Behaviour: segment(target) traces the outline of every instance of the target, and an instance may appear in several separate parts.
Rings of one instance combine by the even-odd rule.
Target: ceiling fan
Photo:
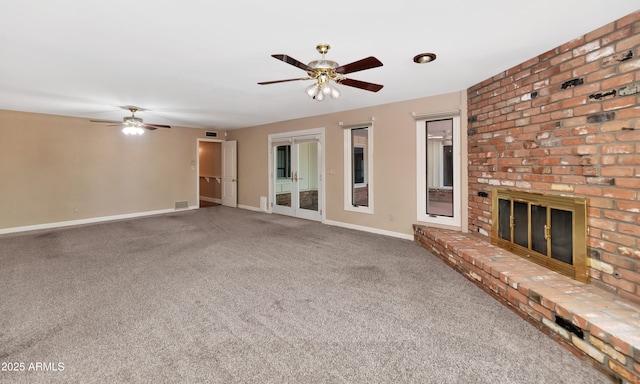
[[[307,87],[306,91],[309,96],[319,101],[324,100],[325,96],[331,96],[333,99],[339,97],[340,92],[331,82],[362,89],[373,92],[377,92],[384,87],[381,85],[347,78],[343,75],[377,67],[384,65],[378,59],[372,56],[341,66],[337,62],[330,60],[324,58],[330,47],[328,44],[318,44],[316,50],[322,55],[321,59],[312,61],[307,64],[301,62],[287,55],[281,54],[274,54],[272,57],[301,69],[307,72],[308,77],[271,81],[257,83],[262,85],[301,80],[315,80],[315,83]]]
[[[136,112],[143,109],[137,107],[131,106],[125,106],[120,108],[127,109],[131,112],[131,116],[125,116],[122,122],[115,121],[101,120],[90,120],[91,122],[100,123],[108,123],[114,126],[123,126],[123,133],[128,134],[136,134],[140,135],[144,132],[143,128],[149,130],[154,130],[158,128],[172,128],[168,125],[149,124],[143,123],[143,119],[135,116]]]

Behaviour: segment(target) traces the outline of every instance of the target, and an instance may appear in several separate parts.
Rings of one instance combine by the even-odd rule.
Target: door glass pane
[[[365,179],[364,176],[364,160],[365,162],[364,155],[364,148],[360,147],[353,147],[353,161],[354,181],[353,179],[354,184],[363,184]]]
[[[318,211],[318,143],[316,142],[298,143],[298,169],[294,177],[294,182],[297,179],[299,209]]]
[[[543,206],[535,205],[531,205],[531,228],[532,246],[532,250],[547,256],[547,241],[545,238],[545,226],[547,223],[547,208]]]
[[[443,145],[443,187],[453,187],[453,145]]]
[[[572,212],[563,210],[551,209],[551,256],[552,258],[568,264],[573,264],[572,257],[573,253],[572,234],[573,223],[572,222]]]
[[[274,153],[275,167],[275,193],[276,197],[275,201],[276,205],[291,207],[291,189],[292,185],[291,170],[291,145],[287,144],[288,145],[281,145],[274,148],[275,154]]]
[[[426,124],[427,135],[426,152],[426,158],[427,200],[426,204],[427,208],[427,214],[432,215],[453,217],[453,193],[454,189],[453,170],[453,119],[443,119],[445,120],[427,121]]]
[[[368,128],[351,129],[352,178],[351,176],[352,192],[352,205],[369,207],[369,184],[367,178],[368,166],[367,162],[368,158],[369,132]]]
[[[529,244],[528,239],[528,204],[526,203],[514,201],[514,240],[513,242],[524,247],[528,248]]]

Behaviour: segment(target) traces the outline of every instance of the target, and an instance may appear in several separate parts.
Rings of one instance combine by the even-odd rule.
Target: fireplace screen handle
[[[551,237],[551,226],[549,225],[544,225],[544,236],[545,240],[549,240]]]

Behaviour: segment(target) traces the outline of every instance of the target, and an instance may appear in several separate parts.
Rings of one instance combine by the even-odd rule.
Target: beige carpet
[[[605,383],[608,379],[569,353],[413,242],[344,229],[292,218],[218,206],[153,217],[72,228],[0,236],[0,362],[25,363],[25,371],[0,372],[1,383],[509,383]],[[39,363],[49,371],[28,369],[31,363]]]

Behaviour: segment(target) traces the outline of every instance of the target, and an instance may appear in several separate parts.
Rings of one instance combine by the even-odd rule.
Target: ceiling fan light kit
[[[306,92],[310,97],[319,101],[324,100],[325,96],[329,96],[332,98],[338,98],[341,94],[335,85],[331,85],[329,79],[319,79],[318,83],[312,84],[306,88]]]
[[[126,117],[123,120],[123,127],[122,132],[127,135],[141,135],[144,133],[144,129],[142,128],[143,124],[143,120],[140,118],[134,116],[137,109],[135,108],[130,108],[131,113],[132,111],[132,116]]]
[[[305,90],[308,96],[318,101],[322,101],[327,97],[338,98],[341,94],[335,84],[341,84],[374,92],[376,92],[383,88],[382,85],[355,80],[346,78],[344,75],[349,73],[377,67],[384,65],[379,60],[372,56],[341,66],[335,61],[326,59],[325,56],[331,47],[327,44],[318,44],[316,50],[321,54],[321,58],[305,64],[295,59],[283,54],[274,54],[272,57],[301,69],[307,72],[308,77],[302,78],[271,81],[257,83],[263,85],[300,80],[315,80],[315,83],[308,86]]]
[[[122,130],[123,133],[127,135],[142,135],[144,132],[145,131],[141,128],[133,127],[124,127]]]

